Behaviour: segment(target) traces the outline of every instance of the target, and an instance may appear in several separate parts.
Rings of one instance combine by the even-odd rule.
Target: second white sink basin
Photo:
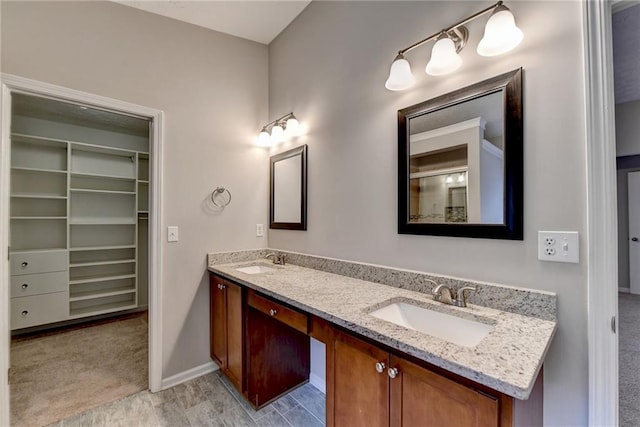
[[[248,266],[236,268],[236,270],[247,274],[258,274],[272,271],[276,271],[275,270],[274,268],[263,265],[250,265],[252,266]]]
[[[492,325],[432,310],[404,302],[395,302],[369,313],[374,317],[414,330],[439,338],[464,347],[474,347],[493,329]]]

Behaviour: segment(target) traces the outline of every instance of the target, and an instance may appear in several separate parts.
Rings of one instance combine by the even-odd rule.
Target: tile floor
[[[319,427],[325,425],[325,395],[308,383],[258,411],[253,410],[218,371],[195,379],[158,393],[143,391],[115,402],[103,405],[51,425],[50,427],[91,426],[164,426],[179,427],[222,426]]]

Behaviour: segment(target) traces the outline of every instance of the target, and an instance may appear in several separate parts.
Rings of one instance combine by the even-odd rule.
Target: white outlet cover
[[[264,235],[264,224],[256,224],[256,236],[259,237],[263,237]]]
[[[538,259],[542,261],[560,262],[567,263],[579,263],[579,233],[574,231],[538,231]],[[549,244],[549,239],[553,239],[553,244]]]

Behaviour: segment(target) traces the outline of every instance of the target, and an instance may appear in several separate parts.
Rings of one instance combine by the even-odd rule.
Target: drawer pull
[[[25,283],[26,284],[22,284],[21,287],[23,290],[28,288],[29,285]]]
[[[26,268],[28,266],[28,262],[22,262],[21,265],[22,268]]]
[[[270,309],[269,312],[270,316],[275,316],[277,314],[277,310],[275,309]]]
[[[382,373],[383,373],[386,366],[387,365],[383,362],[377,362],[375,366],[376,371],[381,374]]]
[[[396,368],[389,368],[388,371],[388,376],[392,379],[396,378],[399,373],[398,369]]]
[[[28,315],[28,311],[27,310],[23,310],[21,313],[22,316],[26,316]]]

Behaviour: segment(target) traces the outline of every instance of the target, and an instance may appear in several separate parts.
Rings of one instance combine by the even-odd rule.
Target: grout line
[[[322,425],[324,426],[327,424],[321,420],[310,411],[301,401],[297,399],[292,395],[289,396],[296,401],[298,405],[302,408],[307,412]],[[291,411],[290,409],[287,413]],[[325,404],[326,406],[326,401]]]

